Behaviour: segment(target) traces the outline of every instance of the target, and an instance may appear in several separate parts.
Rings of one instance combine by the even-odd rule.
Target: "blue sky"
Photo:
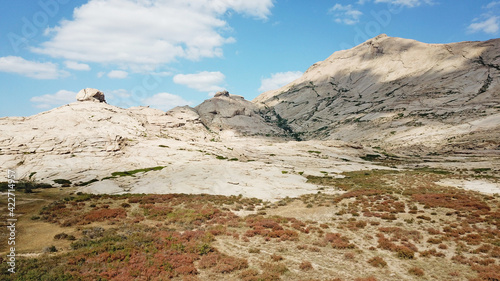
[[[298,0],[33,0],[0,1],[0,91],[1,95],[0,116],[28,116],[75,101],[76,92],[84,88],[96,88],[104,92],[109,104],[124,107],[144,105],[166,110],[178,105],[197,105],[222,88],[251,100],[264,91],[277,88],[297,78],[312,64],[325,59],[336,51],[353,47],[381,33],[431,43],[445,43],[499,38],[500,32],[500,1],[412,0],[306,1]]]

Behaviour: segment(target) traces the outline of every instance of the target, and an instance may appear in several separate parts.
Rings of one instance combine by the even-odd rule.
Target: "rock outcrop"
[[[76,97],[77,101],[83,101],[102,102],[106,103],[105,99],[105,95],[100,91],[96,89],[91,88],[87,88],[79,91]]]
[[[199,115],[202,123],[212,130],[217,131],[232,130],[240,134],[251,135],[277,135],[283,135],[283,131],[273,123],[267,122],[259,113],[259,109],[251,102],[246,100],[241,96],[229,94],[226,90],[215,94],[213,98],[207,100],[194,108]]]
[[[391,150],[397,154],[406,153],[414,159],[437,157],[450,157],[448,152],[467,153],[485,162],[481,167],[497,173],[500,148],[500,40],[439,45],[383,36],[378,36],[350,50],[336,52],[326,60],[313,65],[300,79],[280,89],[264,93],[252,102],[223,90],[194,108],[187,106],[175,108],[167,112],[143,106],[124,109],[107,104],[103,93],[95,89],[83,89],[77,96],[77,102],[29,117],[0,118],[0,166],[15,169],[20,178],[28,178],[50,183],[55,179],[67,179],[80,186],[80,191],[98,193],[202,193],[246,196],[272,200],[285,197],[317,192],[317,186],[308,183],[303,175],[324,176],[350,171],[385,168],[359,158],[377,153],[381,157],[391,157],[391,153],[383,153]],[[449,162],[455,168],[470,168],[471,163]],[[289,141],[291,136],[303,142]]]
[[[407,150],[411,153],[416,150],[457,151],[474,149],[487,150],[498,150],[500,145],[500,51],[500,39],[481,42],[465,42],[449,44],[426,44],[417,41],[380,35],[352,49],[336,52],[324,61],[316,63],[307,70],[302,77],[279,89],[260,94],[254,101],[271,116],[278,115],[285,120],[292,130],[307,139],[338,139],[399,150]]]

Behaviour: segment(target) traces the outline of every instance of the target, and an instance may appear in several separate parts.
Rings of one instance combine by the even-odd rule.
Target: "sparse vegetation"
[[[500,260],[500,231],[499,198],[448,188],[434,184],[440,179],[451,175],[421,170],[410,171],[380,170],[348,172],[343,174],[343,178],[307,176],[309,182],[324,187],[321,193],[305,195],[298,198],[286,198],[274,203],[238,196],[191,195],[176,194],[156,195],[94,195],[81,193],[71,194],[66,189],[37,209],[28,209],[21,227],[28,227],[31,222],[50,224],[56,229],[38,250],[47,254],[36,259],[24,257],[19,259],[19,276],[50,280],[147,279],[157,275],[164,279],[207,280],[336,280],[384,280],[384,270],[390,265],[397,265],[405,270],[397,273],[407,279],[428,278],[443,280],[459,277],[474,280],[494,280],[498,275],[497,265]],[[42,196],[54,189],[46,189],[26,196]],[[361,262],[367,265],[359,272],[350,266]],[[5,279],[5,263],[1,263],[0,279]],[[321,210],[326,211],[327,217],[310,216]],[[296,211],[303,219],[285,214]],[[244,211],[247,215],[237,216],[233,211]],[[329,189],[341,190],[337,193],[322,192]]]
[[[162,166],[156,166],[158,167],[153,167],[147,168],[137,169],[129,171],[118,172],[114,172],[113,171],[112,176],[115,177],[134,176],[134,174],[139,173],[143,173],[151,171],[158,171],[163,169],[164,168],[166,167]]]

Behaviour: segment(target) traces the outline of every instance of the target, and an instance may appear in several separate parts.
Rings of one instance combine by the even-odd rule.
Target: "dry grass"
[[[321,178],[321,185],[330,184],[344,190],[343,194],[314,194],[273,204],[234,196],[172,195],[95,196],[67,194],[56,196],[58,190],[45,190],[40,193],[22,195],[18,209],[24,213],[20,220],[18,253],[35,253],[40,255],[39,260],[23,259],[18,263],[25,276],[35,273],[47,279],[65,278],[88,280],[103,278],[111,280],[148,278],[158,274],[163,279],[191,280],[497,280],[500,265],[499,198],[437,186],[434,182],[449,175],[424,171],[366,171],[347,173],[345,179]],[[231,210],[253,209],[248,216],[237,217]],[[52,245],[61,250],[54,254],[42,254],[43,249]],[[74,235],[77,240],[53,239],[59,233]],[[39,216],[38,220],[31,220],[31,216]]]

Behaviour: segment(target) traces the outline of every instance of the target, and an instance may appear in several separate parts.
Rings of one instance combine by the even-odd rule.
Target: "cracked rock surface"
[[[490,151],[499,149],[500,141],[500,38],[483,42],[466,42],[447,44],[426,44],[417,41],[380,35],[352,49],[336,52],[328,58],[311,66],[302,77],[279,89],[260,94],[254,101],[264,109],[270,109],[287,121],[292,130],[303,135],[307,139],[338,139],[398,150],[410,150],[463,151],[472,147]]]

